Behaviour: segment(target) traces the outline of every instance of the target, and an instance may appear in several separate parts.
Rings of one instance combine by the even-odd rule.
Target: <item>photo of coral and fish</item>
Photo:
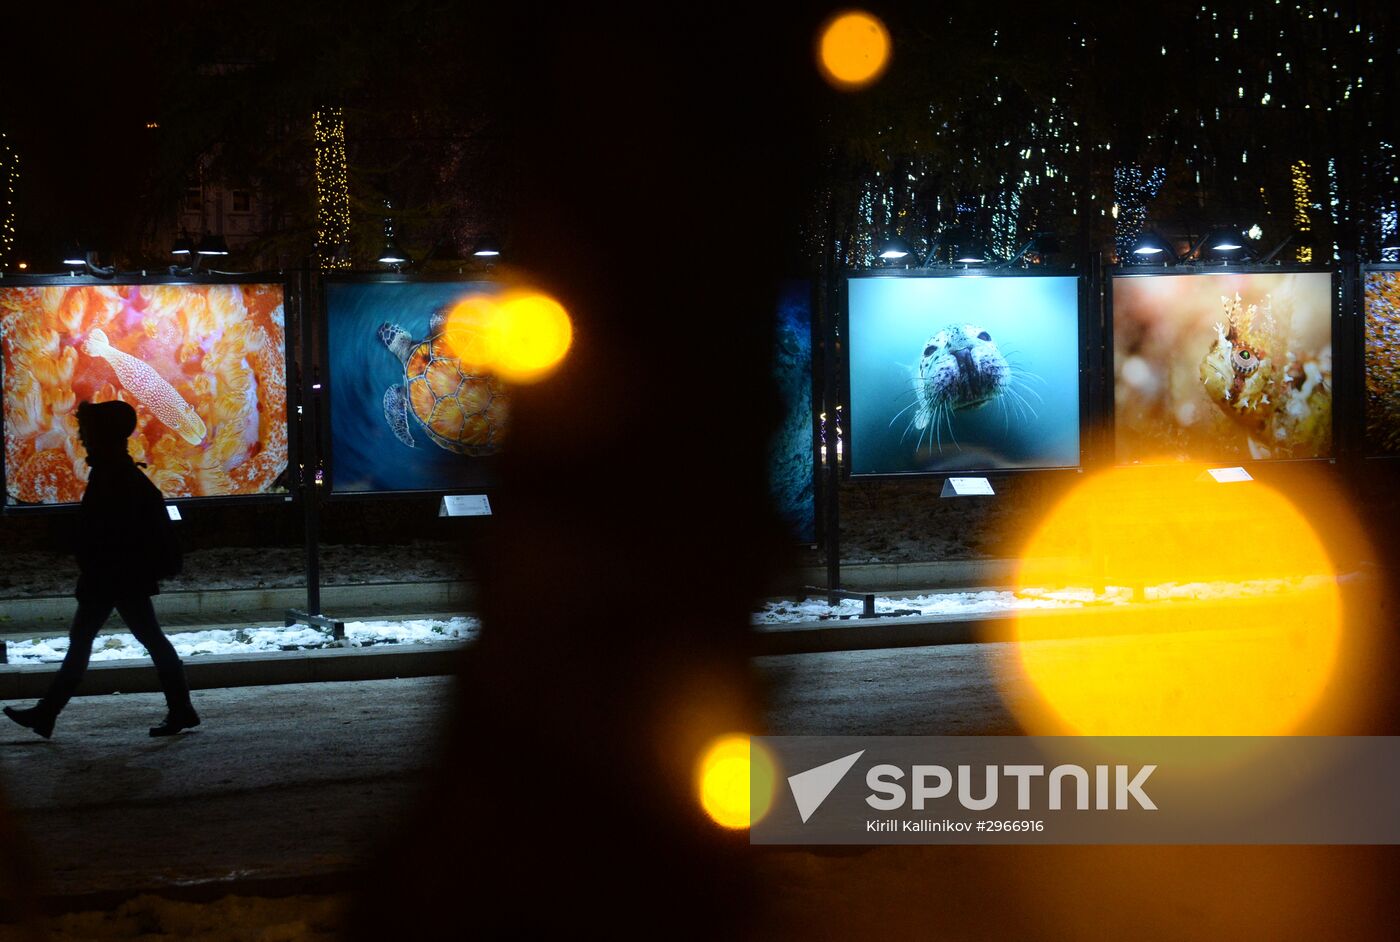
[[[1400,271],[1369,271],[1365,277],[1364,309],[1365,313],[1365,416],[1369,454],[1379,456],[1400,456]]]
[[[1332,452],[1332,275],[1323,273],[1228,273],[1115,277],[1112,283],[1115,425],[1118,461],[1125,462],[1188,459],[1215,461],[1329,457]]]
[[[3,350],[3,405],[6,499],[9,504],[57,504],[80,501],[89,472],[77,431],[77,404],[121,400],[136,408],[138,424],[127,450],[167,498],[264,494],[284,492],[288,460],[285,331],[281,284],[151,285],[63,285],[0,288],[0,346]]]
[[[1080,453],[1078,278],[1057,276],[888,276],[852,277],[848,282],[850,381],[850,465],[853,474],[894,474],[1077,466]]]

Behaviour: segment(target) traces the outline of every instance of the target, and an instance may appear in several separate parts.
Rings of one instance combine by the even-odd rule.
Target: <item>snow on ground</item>
[[[1009,591],[981,591],[911,596],[906,598],[875,597],[875,613],[891,615],[972,615],[1021,609],[1075,607],[1086,603],[1081,600],[1046,596],[1037,598],[1023,597]],[[754,617],[754,623],[760,625],[784,624],[820,620],[858,617],[864,608],[860,599],[846,599],[833,606],[820,599],[808,599],[802,602],[770,601]]]
[[[1255,597],[1287,591],[1306,591],[1316,589],[1332,580],[1313,575],[1301,580],[1257,580],[1241,582],[1166,584],[1145,587],[1137,599],[1132,588],[1110,587],[1100,592],[1087,588],[1030,588],[1018,590],[957,592],[901,597],[875,597],[876,614],[908,616],[919,615],[961,616],[1034,609],[1060,609],[1099,605],[1122,605],[1134,602],[1209,600]],[[860,599],[846,599],[833,606],[818,598],[802,601],[770,601],[753,617],[756,625],[788,624],[820,620],[857,618],[864,608]]]
[[[1243,582],[1168,584],[1145,587],[1137,596],[1132,588],[1110,587],[1103,591],[1081,588],[999,590],[935,593],[902,597],[876,596],[875,613],[890,616],[967,616],[1040,609],[1061,609],[1160,601],[1174,602],[1256,597],[1287,591],[1310,591],[1332,581],[1317,575],[1299,580],[1258,580]],[[332,644],[329,632],[320,628],[274,626],[176,632],[169,635],[182,658],[324,648]],[[475,639],[480,629],[480,621],[471,615],[442,619],[346,622],[346,648],[380,645],[453,643]],[[861,599],[846,599],[833,606],[820,599],[769,601],[751,617],[756,627],[858,618],[864,608]],[[62,660],[69,644],[66,638],[9,641],[8,656],[12,664],[52,663]],[[101,634],[92,654],[93,661],[145,658],[145,649],[128,633]]]
[[[331,644],[330,631],[304,626],[263,626],[231,630],[208,630],[171,633],[169,637],[182,658],[324,648]],[[476,637],[480,624],[476,617],[462,616],[444,620],[434,619],[346,622],[346,648],[389,644],[432,644],[464,641]],[[14,664],[35,664],[61,661],[68,649],[68,638],[53,638],[8,642],[9,661]],[[92,653],[93,662],[146,658],[145,650],[130,633],[120,632],[100,635]]]

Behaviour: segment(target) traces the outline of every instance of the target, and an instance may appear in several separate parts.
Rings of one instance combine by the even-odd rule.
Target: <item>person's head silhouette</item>
[[[78,406],[77,413],[80,441],[90,457],[125,452],[127,439],[136,430],[137,416],[133,407],[119,400],[98,403],[84,402]]]

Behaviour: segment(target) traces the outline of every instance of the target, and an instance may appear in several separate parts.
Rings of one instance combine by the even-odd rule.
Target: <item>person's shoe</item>
[[[150,728],[149,733],[151,737],[163,737],[175,735],[185,729],[192,728],[200,724],[200,719],[192,707],[171,709],[164,720],[160,725]]]
[[[16,723],[31,730],[46,739],[51,738],[54,727],[56,717],[48,711],[36,706],[32,708],[22,709],[17,709],[10,707],[3,708],[3,713]]]

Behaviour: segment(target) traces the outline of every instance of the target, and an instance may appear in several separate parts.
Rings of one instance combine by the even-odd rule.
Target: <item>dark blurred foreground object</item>
[[[708,739],[730,731],[757,732],[759,709],[746,658],[749,612],[778,556],[780,526],[767,502],[765,443],[778,418],[770,372],[771,316],[784,271],[729,261],[756,233],[795,231],[807,155],[793,127],[807,127],[787,95],[795,81],[816,80],[808,55],[813,23],[768,24],[752,9],[732,21],[708,8],[685,23],[649,23],[581,13],[508,25],[487,44],[501,50],[512,96],[499,105],[523,184],[510,237],[514,261],[531,283],[559,299],[574,318],[576,345],[555,377],[520,390],[499,491],[492,496],[496,541],[480,564],[484,633],[463,664],[442,758],[422,804],[375,861],[358,894],[354,938],[369,940],[503,934],[722,937],[744,931],[759,898],[745,831],[725,832],[701,813],[692,772]],[[642,222],[667,234],[653,256],[625,256]],[[673,616],[675,596],[686,591],[703,598],[693,614]]]
[[[3,791],[0,791],[0,939],[13,939],[23,942],[42,939],[42,935],[35,926],[37,915],[36,903],[38,898],[36,871],[29,842],[21,832],[9,810]]]

